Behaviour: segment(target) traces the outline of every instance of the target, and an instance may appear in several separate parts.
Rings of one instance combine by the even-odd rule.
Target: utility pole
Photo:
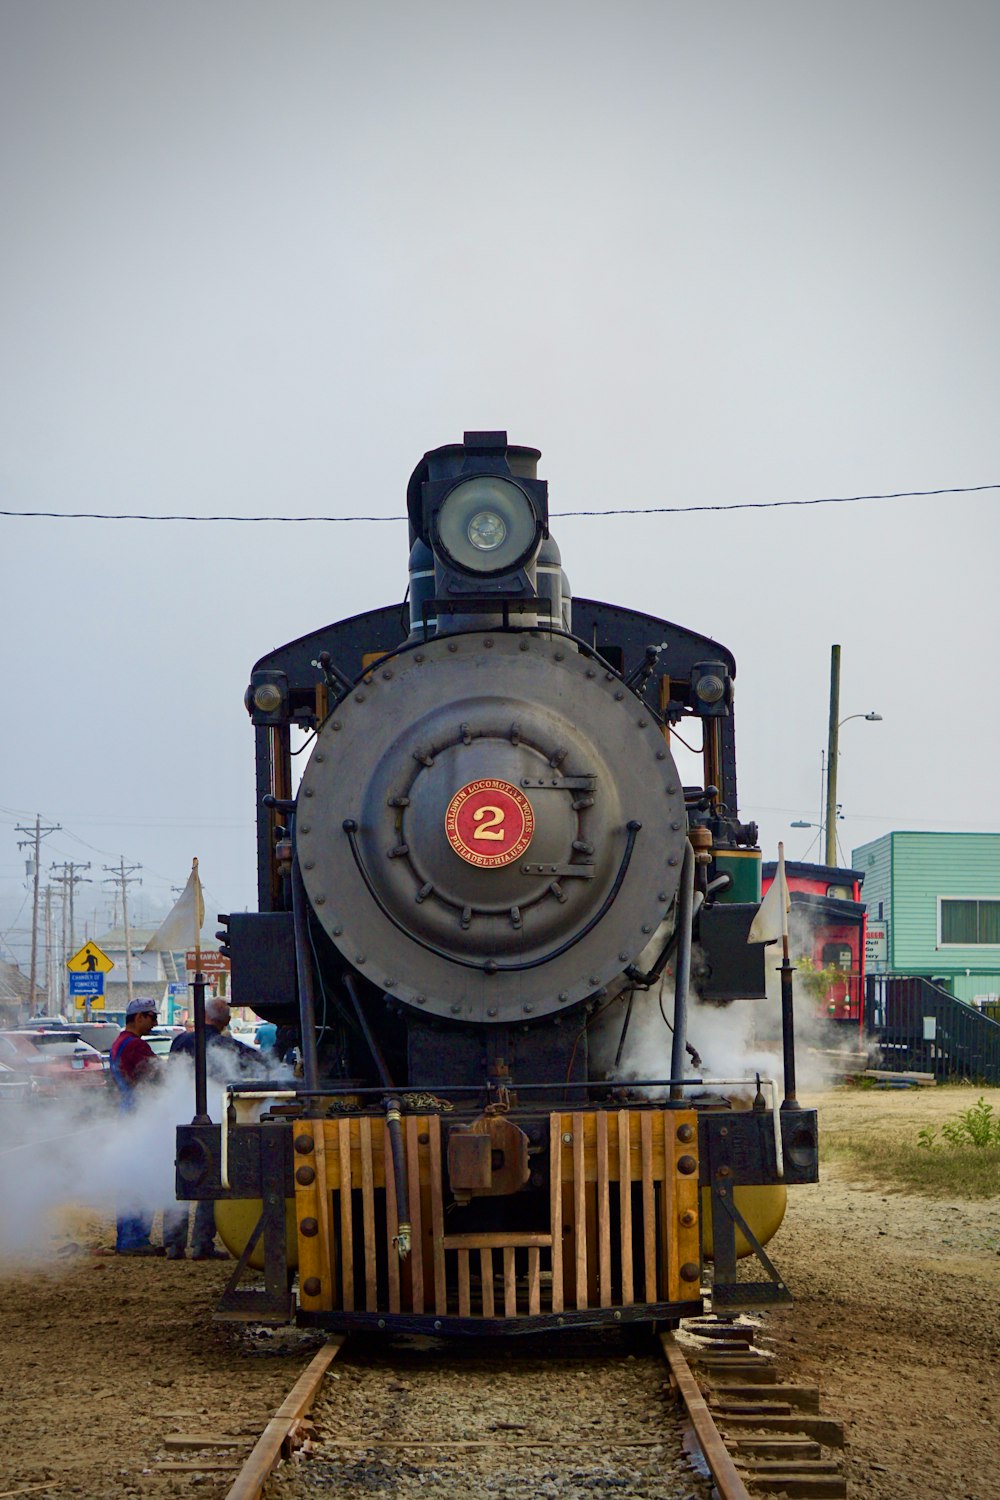
[[[61,829],[61,825],[42,826],[40,816],[37,814],[33,831],[29,826],[16,825],[15,831],[33,836],[17,843],[19,848],[33,847],[33,886],[32,931],[29,988],[29,1003],[32,1013],[36,1008],[36,992],[38,928],[40,848],[42,838]]]
[[[142,866],[138,864],[125,866],[124,856],[120,856],[119,867],[103,867],[110,875],[110,880],[121,893],[126,962],[127,1000],[130,1004],[133,998],[133,985],[131,948],[128,915],[127,889],[129,884],[134,883],[141,884],[141,878],[133,872],[141,870]]]
[[[52,911],[52,887],[48,883],[44,889],[45,977],[45,984],[47,999],[47,1008],[51,1001],[55,986],[55,970],[53,950]]]
[[[80,864],[69,861],[58,866],[54,865],[50,867],[50,873],[63,887],[63,956],[64,962],[76,952],[74,913],[74,886],[81,882],[91,883],[90,878],[76,873],[79,870],[86,870],[91,867],[89,862]],[[61,990],[65,962],[60,969],[60,990]],[[89,1019],[89,999],[87,1005],[87,1019]]]
[[[837,775],[839,748],[840,644],[834,644],[831,649],[830,697],[827,761],[826,813],[825,820],[825,865],[832,867],[837,866],[836,837],[837,805]]]

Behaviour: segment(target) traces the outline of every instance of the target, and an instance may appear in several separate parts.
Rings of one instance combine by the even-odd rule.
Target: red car
[[[69,1027],[49,1030],[21,1030],[0,1032],[0,1060],[18,1076],[34,1080],[36,1093],[48,1095],[60,1093],[66,1088],[105,1089],[107,1082],[105,1058]]]

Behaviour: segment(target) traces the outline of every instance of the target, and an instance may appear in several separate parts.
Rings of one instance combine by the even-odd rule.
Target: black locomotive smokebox
[[[497,631],[438,638],[411,648],[374,669],[323,725],[299,792],[297,835],[304,884],[321,923],[347,961],[383,990],[427,1013],[479,1023],[521,1021],[573,1004],[598,990],[636,959],[667,912],[676,890],[686,834],[682,786],[663,736],[648,708],[605,665],[542,633]]]

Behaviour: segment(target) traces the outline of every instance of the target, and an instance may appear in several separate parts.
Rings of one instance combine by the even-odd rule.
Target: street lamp
[[[841,725],[855,718],[863,718],[869,722],[880,722],[883,716],[873,711],[866,714],[853,714],[839,720],[840,652],[840,645],[832,645],[831,650],[831,671],[826,800],[826,835],[825,862],[827,866],[836,866],[836,819],[837,769],[839,753],[839,730]]]

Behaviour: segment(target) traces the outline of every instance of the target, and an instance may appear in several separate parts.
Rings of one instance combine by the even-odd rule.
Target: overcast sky
[[[552,510],[719,505],[1000,483],[997,141],[1000,137],[1000,6],[984,3],[651,3],[254,0],[5,0],[0,9],[0,189],[3,206],[0,369],[0,509],[200,515],[401,515],[408,474],[424,450],[486,426],[541,448]],[[244,525],[1,518],[5,679],[0,825],[0,930],[22,958],[28,913],[14,825],[39,813],[64,829],[46,840],[44,860],[141,863],[147,908],[163,904],[199,854],[212,911],[254,906],[253,735],[241,701],[252,663],[272,647],[339,617],[401,598],[407,580],[405,525]],[[814,832],[788,830],[793,818],[818,822],[832,641],[843,645],[841,714],[882,713],[844,726],[839,780],[844,851],[894,828],[998,829],[996,631],[1000,492],[819,507],[553,521],[575,592],[639,607],[715,637],[735,651],[741,815],[759,820],[765,856],[805,857]]]

